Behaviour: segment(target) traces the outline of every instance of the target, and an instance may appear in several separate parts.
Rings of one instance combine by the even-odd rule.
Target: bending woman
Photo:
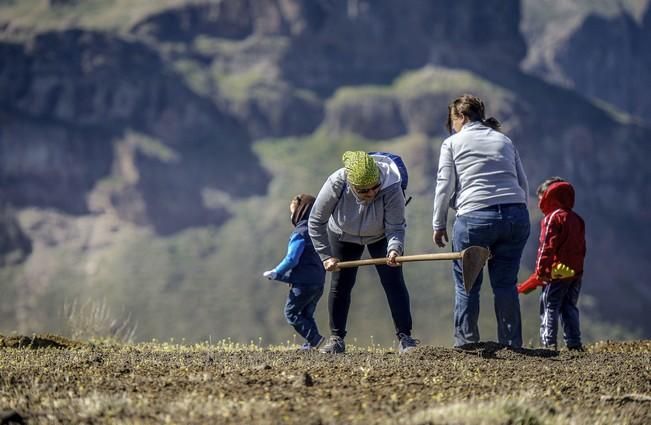
[[[346,324],[351,300],[351,292],[356,280],[357,268],[347,268],[337,271],[337,262],[359,260],[366,246],[372,258],[386,257],[386,264],[375,266],[388,301],[395,327],[401,353],[411,351],[419,342],[410,336],[412,325],[408,291],[403,277],[402,268],[396,261],[397,256],[402,255],[406,223],[405,216],[405,201],[400,182],[400,173],[386,164],[377,162],[365,152],[359,151],[353,152],[349,151],[343,154],[344,167],[330,175],[317,196],[308,222],[309,234],[326,270],[332,271],[331,284],[328,303],[331,336],[321,351],[328,353],[341,353],[345,351]]]

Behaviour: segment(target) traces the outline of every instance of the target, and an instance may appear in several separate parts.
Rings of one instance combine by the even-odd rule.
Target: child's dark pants
[[[296,331],[300,335],[309,343],[313,346],[317,345],[322,337],[319,332],[318,328],[313,316],[318,302],[322,295],[323,291],[323,286],[319,285],[309,286],[301,286],[297,287],[292,285],[290,289],[284,310],[284,314],[287,321]]]
[[[579,295],[581,287],[581,277],[571,281],[554,281],[544,286],[540,298],[540,305],[541,325],[540,329],[541,343],[546,346],[556,346],[557,342],[557,337],[559,316],[562,322],[564,333],[564,338],[568,348],[581,347],[581,338],[579,322],[579,311],[577,305]]]
[[[392,267],[385,265],[377,265],[376,269],[388,301],[397,334],[402,333],[411,335],[412,321],[409,300],[409,294],[404,279],[401,267]],[[346,334],[346,326],[351,300],[351,292],[356,280],[357,268],[346,268],[332,274],[331,285],[329,296],[330,329],[332,334],[344,338]],[[343,261],[353,261],[361,258],[365,245],[338,241],[335,235],[330,234],[330,243],[332,255]],[[387,240],[385,238],[377,242],[366,245],[372,258],[385,258],[387,253]]]

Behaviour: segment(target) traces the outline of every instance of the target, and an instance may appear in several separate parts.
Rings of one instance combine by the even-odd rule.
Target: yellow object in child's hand
[[[552,279],[561,279],[573,277],[575,275],[575,271],[566,265],[562,263],[555,263],[552,267],[552,271],[551,273]]]

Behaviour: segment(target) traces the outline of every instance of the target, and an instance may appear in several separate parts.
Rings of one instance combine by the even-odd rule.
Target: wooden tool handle
[[[443,260],[454,260],[462,258],[462,252],[452,252],[448,253],[440,253],[424,254],[401,256],[396,257],[396,261],[399,263],[420,261]],[[386,258],[370,258],[372,259],[367,259],[352,261],[339,262],[336,266],[340,269],[369,265],[379,265],[386,264]]]

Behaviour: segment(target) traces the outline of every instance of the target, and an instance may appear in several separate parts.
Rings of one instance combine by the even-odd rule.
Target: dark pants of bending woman
[[[392,267],[385,265],[377,265],[376,269],[388,301],[397,334],[403,333],[411,336],[412,320],[410,310],[409,295],[404,279],[401,267]],[[351,300],[351,292],[355,283],[358,268],[346,268],[332,274],[331,284],[328,302],[331,334],[342,338],[346,337],[346,326]],[[338,241],[336,235],[329,233],[329,237],[332,255],[343,261],[350,261],[359,260],[363,253],[365,245],[344,242]],[[387,242],[386,238],[366,246],[372,258],[385,258],[387,253]]]

